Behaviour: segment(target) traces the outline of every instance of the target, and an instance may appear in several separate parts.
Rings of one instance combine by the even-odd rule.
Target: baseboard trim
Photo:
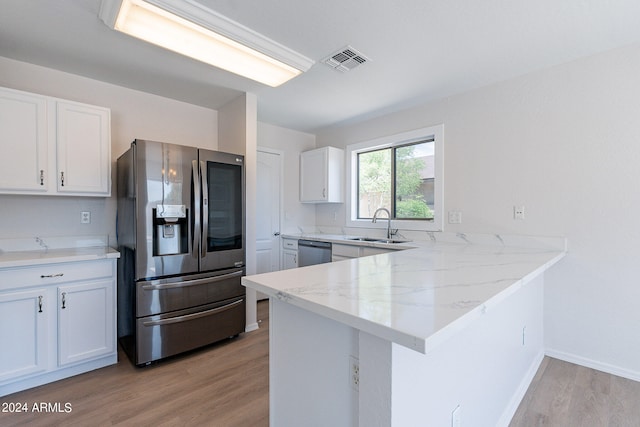
[[[245,333],[248,332],[249,332],[260,329],[259,328],[259,324],[257,322],[253,323],[246,325],[245,329]]]
[[[545,355],[544,351],[541,350],[532,362],[525,375],[522,379],[517,389],[513,395],[509,403],[503,412],[501,417],[497,425],[507,427],[510,423],[535,376],[543,360]]]
[[[640,372],[626,369],[613,365],[586,358],[573,354],[551,349],[546,349],[545,353],[547,356],[586,367],[614,375],[636,381],[640,381]]]
[[[59,368],[54,368],[54,370],[41,372],[27,377],[15,380],[7,380],[6,383],[0,386],[0,398],[7,395],[71,377],[77,375],[118,363],[118,358],[117,353],[112,353],[99,358],[67,367]]]

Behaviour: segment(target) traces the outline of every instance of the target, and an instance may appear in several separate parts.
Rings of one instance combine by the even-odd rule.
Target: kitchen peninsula
[[[509,236],[432,233],[429,241],[413,242],[414,248],[349,260],[245,277],[242,284],[270,296],[270,425],[401,426],[487,425],[504,426],[508,424],[544,355],[543,332],[543,296],[544,272],[565,256],[566,242],[561,238],[532,238]]]

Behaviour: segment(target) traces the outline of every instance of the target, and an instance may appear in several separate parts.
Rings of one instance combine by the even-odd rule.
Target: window
[[[434,203],[434,143],[432,139],[400,146],[366,151],[357,153],[358,182],[357,187],[357,219],[371,219],[378,208],[385,208],[391,212],[393,218],[404,219],[432,220]]]
[[[348,164],[351,193],[349,211],[348,225],[372,227],[372,219],[376,210],[385,207],[391,214],[397,228],[416,230],[440,230],[442,226],[442,142],[443,126],[439,125],[352,145],[346,148],[351,160]]]

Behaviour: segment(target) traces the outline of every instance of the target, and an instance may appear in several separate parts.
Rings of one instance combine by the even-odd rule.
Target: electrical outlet
[[[349,365],[350,363],[349,369],[350,383],[353,390],[359,391],[359,359],[354,356],[349,356]]]
[[[460,211],[449,211],[448,214],[448,222],[451,224],[461,224],[462,222],[462,212]]]
[[[519,220],[524,220],[525,218],[525,207],[523,206],[514,206],[514,219]]]
[[[83,224],[87,224],[91,223],[91,213],[88,211],[85,211],[81,212],[81,223]]]

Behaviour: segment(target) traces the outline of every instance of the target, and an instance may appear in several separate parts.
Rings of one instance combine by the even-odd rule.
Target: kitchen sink
[[[407,240],[399,240],[391,239],[362,237],[355,237],[353,238],[348,238],[347,240],[357,241],[368,242],[385,243],[390,244],[405,243],[409,241]]]

